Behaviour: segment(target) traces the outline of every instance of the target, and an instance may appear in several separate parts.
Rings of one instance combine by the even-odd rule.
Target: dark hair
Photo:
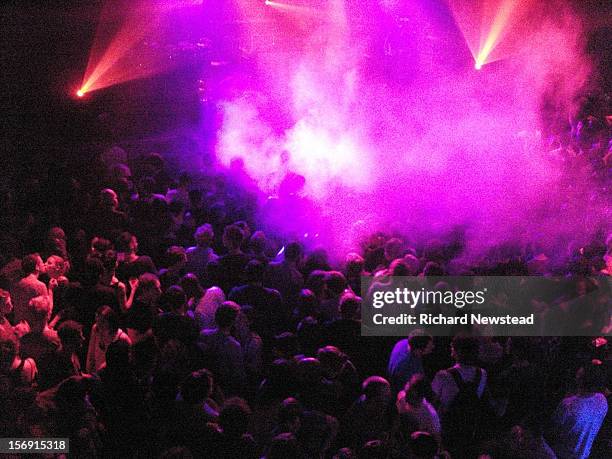
[[[240,310],[240,307],[235,302],[231,301],[224,301],[218,308],[215,313],[215,321],[218,326],[222,328],[225,328],[233,326]]]
[[[104,271],[104,267],[102,262],[99,258],[88,256],[86,259],[85,264],[84,271],[81,279],[83,284],[87,286],[94,286],[99,280]]]
[[[180,246],[172,246],[167,249],[166,253],[166,257],[168,265],[172,266],[181,262],[185,260],[185,249]]]
[[[606,382],[606,376],[602,364],[598,362],[591,362],[582,367],[579,376],[579,385],[581,389],[587,392],[600,392],[605,388]]]
[[[129,232],[125,231],[127,232],[122,232],[119,236],[116,241],[116,247],[118,251],[123,252],[128,252],[133,235]]]
[[[424,277],[425,276],[443,276],[445,275],[444,271],[441,266],[437,263],[433,262],[429,261],[431,262],[427,262],[423,270]]]
[[[82,325],[75,321],[71,320],[67,320],[60,325],[57,331],[58,336],[63,346],[69,346],[73,347],[80,346],[81,342]]]
[[[468,365],[474,365],[478,362],[479,346],[479,342],[477,338],[470,336],[456,335],[452,341],[452,346],[455,352],[457,362]]]
[[[198,301],[205,293],[196,275],[192,273],[186,273],[180,280],[180,285],[185,293],[186,297],[190,298],[194,298]]]
[[[106,305],[99,307],[96,313],[100,320],[107,323],[109,328],[111,332],[116,332],[119,328],[119,317],[117,313],[110,307]]]
[[[145,158],[144,162],[149,165],[157,169],[162,169],[164,166],[165,162],[161,155],[158,153],[149,153]]]
[[[226,244],[230,246],[230,248],[236,248],[240,247],[243,242],[244,238],[244,233],[242,229],[236,224],[232,224],[225,227],[223,235],[223,239]]]
[[[431,393],[431,386],[422,374],[416,374],[411,377],[410,381],[406,385],[406,400],[410,403],[414,403],[419,402],[423,399],[428,397]]]
[[[109,249],[104,252],[103,257],[102,259],[104,268],[107,272],[111,272],[116,268],[117,262],[117,255],[116,251],[112,249]]]
[[[280,424],[289,423],[302,416],[304,409],[301,403],[296,399],[292,397],[284,399],[279,408],[278,415],[278,420]]]
[[[424,350],[433,339],[430,335],[423,332],[419,330],[416,330],[409,335],[408,341],[410,348],[416,350]]]
[[[160,296],[159,303],[162,308],[167,311],[177,311],[185,305],[186,301],[186,296],[184,291],[181,287],[176,285],[172,285]]]
[[[240,398],[234,397],[226,401],[224,406],[219,415],[219,424],[222,429],[224,434],[234,438],[239,437],[246,433],[248,429],[252,412],[246,401]]]
[[[265,270],[265,265],[258,260],[255,259],[248,262],[245,268],[245,275],[247,282],[252,282],[256,283],[263,282],[264,278]]]
[[[267,459],[279,459],[294,458],[298,459],[303,457],[296,437],[291,433],[282,433],[273,438],[268,452],[265,457]]]
[[[361,298],[351,293],[347,293],[341,297],[339,307],[341,315],[345,318],[353,318],[359,310],[361,306],[362,300]]]
[[[363,446],[359,455],[359,459],[384,459],[388,457],[389,453],[389,449],[387,445],[382,440],[376,439],[367,441]]]
[[[285,260],[294,262],[299,260],[303,253],[303,250],[301,244],[297,242],[293,242],[288,244],[285,248],[284,255]]]
[[[317,314],[318,300],[315,294],[311,290],[307,289],[302,289],[298,297],[298,309],[301,315],[300,319],[307,316],[313,316]]]
[[[409,443],[411,451],[418,457],[424,459],[429,458],[433,459],[437,453],[438,447],[437,443],[435,439],[430,433],[422,431],[418,431],[411,434]]]
[[[9,371],[16,355],[19,353],[19,342],[13,332],[0,326],[0,373],[5,373]]]
[[[386,390],[390,387],[389,382],[384,378],[380,376],[370,376],[363,381],[362,386],[362,392],[366,397],[367,399],[375,397],[380,395]]]
[[[346,279],[342,273],[338,271],[331,271],[326,274],[325,281],[328,290],[333,296],[337,296],[341,294],[347,287],[347,283]]]
[[[91,243],[91,247],[93,248],[95,252],[102,254],[108,250],[112,249],[113,247],[112,242],[107,239],[100,237],[97,236],[92,239]]]
[[[129,356],[129,350],[130,346],[126,340],[118,339],[109,344],[105,355],[107,368],[113,370],[123,370],[130,367]]]
[[[32,254],[26,255],[23,259],[21,263],[22,269],[26,276],[36,271],[37,266],[40,255],[37,252]]]
[[[182,399],[189,404],[199,404],[205,401],[211,394],[213,387],[213,375],[208,369],[200,369],[189,374],[182,382],[180,386],[180,391]]]

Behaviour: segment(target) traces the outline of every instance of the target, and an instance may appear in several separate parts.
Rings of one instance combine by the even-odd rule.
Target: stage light
[[[481,70],[482,66],[482,63],[481,63],[477,61],[474,66],[476,70]]]
[[[84,97],[85,93],[82,89],[79,89],[76,93],[77,97],[81,98]]]

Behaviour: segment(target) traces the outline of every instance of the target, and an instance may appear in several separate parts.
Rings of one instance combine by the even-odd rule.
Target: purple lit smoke
[[[455,18],[437,2],[386,2],[383,8],[336,0],[325,2],[300,2],[317,9],[319,14],[302,15],[285,11],[266,11],[268,22],[250,22],[241,32],[253,37],[269,37],[271,26],[275,32],[274,44],[255,41],[254,64],[240,72],[253,78],[234,78],[236,89],[219,104],[224,116],[217,143],[217,159],[227,167],[235,157],[243,157],[245,170],[265,196],[278,194],[282,179],[290,172],[306,178],[302,194],[310,200],[309,217],[298,223],[281,212],[267,214],[274,226],[296,234],[324,229],[326,239],[341,252],[351,248],[366,231],[398,231],[409,239],[439,237],[458,226],[466,228],[472,254],[495,243],[536,237],[544,246],[571,237],[586,237],[603,218],[602,205],[590,194],[588,171],[577,171],[570,179],[573,195],[567,195],[560,159],[549,153],[550,142],[541,111],[543,96],[561,118],[567,120],[574,109],[571,102],[588,81],[590,65],[584,55],[580,21],[561,3],[545,12],[534,7],[528,10],[528,20],[508,24],[504,59],[484,66],[477,72]],[[583,219],[585,206],[593,206],[592,219]]]

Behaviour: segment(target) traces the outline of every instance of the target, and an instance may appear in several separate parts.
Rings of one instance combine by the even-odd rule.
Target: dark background
[[[102,91],[86,103],[70,97],[83,74],[102,4],[102,0],[49,0],[43,1],[5,0],[0,8],[2,103],[2,142],[0,146],[1,167],[5,178],[18,178],[20,172],[43,161],[64,161],[74,155],[87,156],[104,147],[109,139],[154,138],[176,128],[197,124],[202,111],[199,103],[194,72],[182,72],[180,67],[169,73],[145,80],[132,82]],[[583,16],[589,32],[587,49],[597,66],[602,89],[609,92],[612,87],[612,1],[600,0],[573,0],[576,10]],[[207,7],[219,16],[227,7],[229,0],[207,0]],[[185,65],[197,65],[191,61]]]

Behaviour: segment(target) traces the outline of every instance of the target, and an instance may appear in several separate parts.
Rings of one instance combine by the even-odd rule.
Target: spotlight
[[[482,63],[481,63],[477,61],[475,64],[475,69],[477,70],[481,70],[482,66]]]
[[[81,89],[79,89],[76,93],[76,95],[80,98],[82,98],[85,94],[85,92]]]

